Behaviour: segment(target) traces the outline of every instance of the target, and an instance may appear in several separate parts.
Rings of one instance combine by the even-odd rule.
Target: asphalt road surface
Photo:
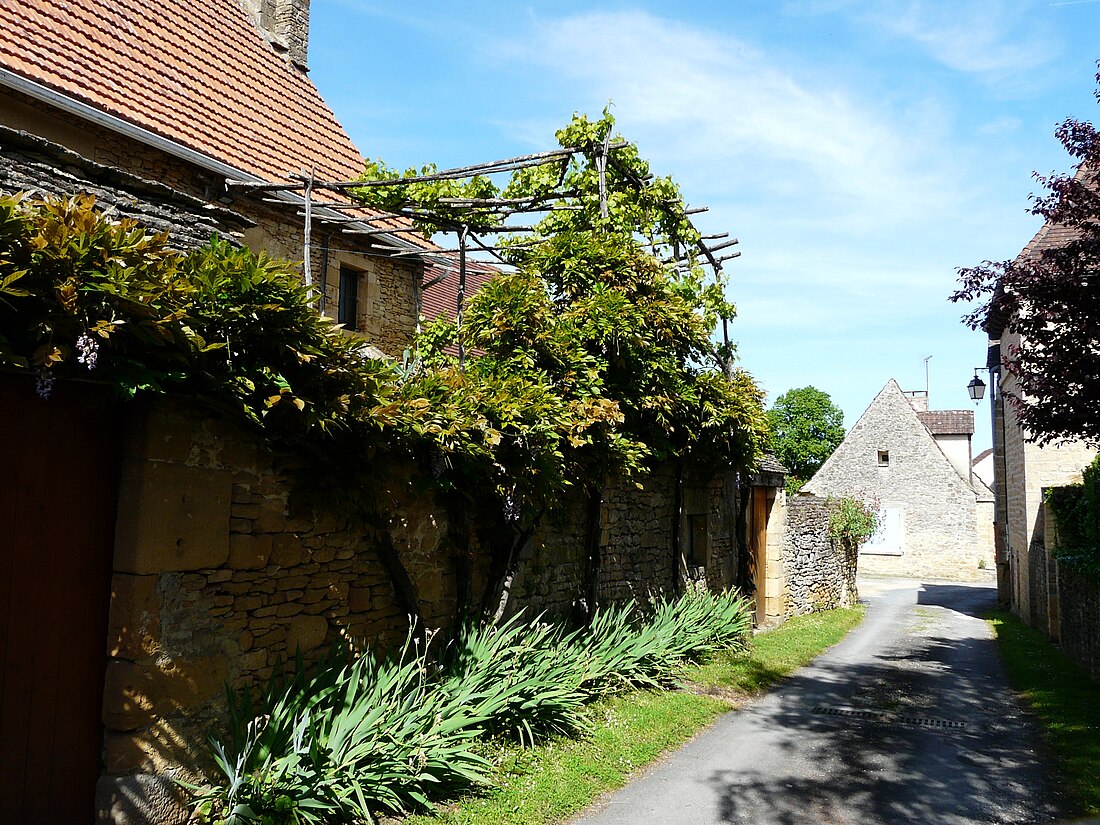
[[[1009,690],[988,626],[978,617],[996,602],[993,587],[877,580],[861,583],[861,595],[870,603],[865,623],[842,642],[759,701],[724,717],[712,728],[585,812],[573,825],[740,823],[744,825],[947,823],[1049,823],[1059,820],[1063,804],[1051,787],[1036,731]]]

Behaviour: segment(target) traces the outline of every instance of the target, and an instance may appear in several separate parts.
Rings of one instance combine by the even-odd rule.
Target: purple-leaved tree
[[[1011,400],[1030,439],[1042,443],[1081,440],[1100,446],[1100,132],[1091,123],[1068,119],[1056,130],[1057,137],[1076,162],[1073,174],[1034,175],[1048,192],[1032,196],[1031,211],[1046,221],[1036,240],[1014,260],[959,269],[959,285],[951,301],[981,301],[963,320],[971,329],[1002,327],[1019,335],[1019,342],[1002,348],[1002,365],[1017,381]],[[1100,72],[1096,97],[1100,102]]]

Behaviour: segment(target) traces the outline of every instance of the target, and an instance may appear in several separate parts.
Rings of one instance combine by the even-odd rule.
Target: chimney
[[[913,409],[919,413],[928,411],[929,407],[928,391],[903,391]]]
[[[309,0],[239,0],[242,6],[252,17],[255,24],[269,44],[302,72],[308,72],[307,58],[309,25]]]

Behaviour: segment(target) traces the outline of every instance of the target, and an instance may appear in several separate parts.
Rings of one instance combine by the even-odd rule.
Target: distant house
[[[992,448],[987,448],[973,458],[971,464],[971,472],[977,477],[988,487],[992,490],[994,483],[994,456]]]
[[[822,497],[851,495],[878,500],[882,522],[878,532],[860,551],[859,566],[862,573],[956,579],[976,579],[993,566],[992,512],[994,499],[988,488],[971,473],[971,438],[975,427],[972,410],[928,410],[926,393],[904,393],[892,378],[874,399],[834,453],[803,488],[802,492]]]

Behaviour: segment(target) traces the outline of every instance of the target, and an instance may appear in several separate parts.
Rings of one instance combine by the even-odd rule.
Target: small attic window
[[[878,466],[889,466],[890,458],[889,451],[885,450],[879,450],[877,453],[877,460]]]

